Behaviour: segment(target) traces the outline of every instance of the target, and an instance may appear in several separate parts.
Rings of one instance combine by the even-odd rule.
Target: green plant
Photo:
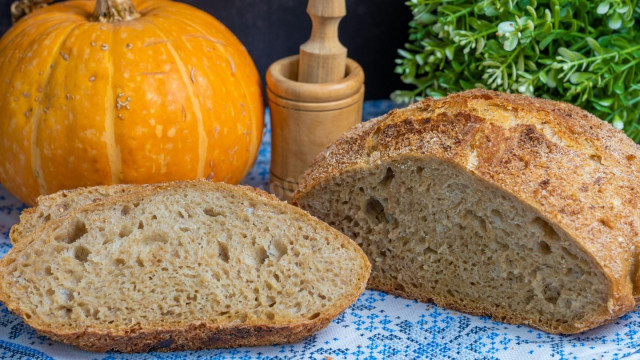
[[[411,0],[406,3],[411,9],[414,17],[410,24],[410,43],[398,51],[401,57],[395,70],[405,83],[415,85],[415,90],[398,90],[391,96],[397,102],[412,102],[425,96],[440,97],[449,93],[477,87],[520,93],[565,101],[580,106],[625,131],[635,142],[640,141],[640,103],[640,35],[636,24],[640,19],[638,0],[606,0],[602,1],[572,0]]]

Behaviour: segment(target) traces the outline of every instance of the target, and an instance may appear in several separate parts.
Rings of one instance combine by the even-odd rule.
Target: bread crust
[[[357,126],[320,154],[305,174],[293,199],[294,204],[303,203],[312,189],[342,174],[408,156],[430,156],[453,163],[476,177],[493,185],[533,208],[577,243],[601,270],[609,281],[610,294],[607,312],[595,316],[593,323],[578,327],[563,326],[556,328],[537,326],[548,332],[576,333],[612,320],[636,307],[635,297],[640,299],[640,276],[637,272],[638,252],[640,248],[640,192],[639,188],[640,148],[622,132],[578,107],[559,102],[477,89],[450,95],[438,100],[428,99]],[[430,300],[471,313],[488,314],[486,310],[432,298],[429,294],[405,294],[412,298],[424,301]],[[394,287],[372,276],[369,287],[398,294]],[[510,322],[527,323],[526,319],[493,313],[493,315]]]
[[[275,319],[269,322],[263,322],[253,319],[243,323],[218,323],[210,321],[204,321],[177,326],[155,327],[128,326],[115,324],[111,327],[79,328],[68,330],[54,328],[32,316],[28,315],[20,306],[20,299],[14,299],[10,297],[3,281],[0,281],[0,301],[37,331],[55,340],[74,345],[86,350],[98,352],[115,351],[126,352],[171,351],[281,344],[297,342],[310,335],[324,328],[337,316],[358,299],[364,290],[371,270],[371,265],[362,250],[351,239],[300,209],[290,205],[261,190],[246,186],[237,186],[202,180],[183,182],[174,182],[142,187],[137,191],[126,195],[107,197],[103,201],[90,204],[70,211],[61,218],[51,220],[28,235],[11,249],[7,255],[0,260],[0,278],[4,278],[4,274],[9,264],[16,260],[22,250],[28,251],[34,241],[39,235],[49,233],[77,213],[111,208],[115,205],[138,200],[153,193],[169,188],[197,188],[202,191],[232,191],[254,201],[267,202],[272,206],[280,208],[302,221],[313,222],[320,230],[329,234],[345,248],[351,249],[353,253],[358,255],[363,265],[359,274],[353,274],[359,285],[350,293],[315,319],[294,322],[290,319]]]

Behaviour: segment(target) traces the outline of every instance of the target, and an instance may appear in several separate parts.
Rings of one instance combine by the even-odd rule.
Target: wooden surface
[[[347,54],[347,50],[340,42],[338,36],[338,26],[340,21],[346,14],[345,0],[310,0],[308,5],[307,12],[312,20],[312,30],[310,39],[300,47],[299,71],[298,81],[305,83],[326,83],[335,82],[344,79]]]
[[[314,84],[297,82],[299,56],[292,56],[278,61],[271,66],[267,73],[267,86],[272,128],[272,146],[270,190],[281,199],[289,200],[295,191],[299,181],[305,170],[309,167],[316,155],[342,135],[346,131],[361,121],[364,96],[364,72],[356,62],[350,59],[346,60],[346,77],[337,82]]]

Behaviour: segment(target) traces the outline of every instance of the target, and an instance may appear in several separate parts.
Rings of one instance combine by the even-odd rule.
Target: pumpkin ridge
[[[54,37],[54,33],[58,30],[64,30],[69,28],[70,24],[60,21],[48,21],[53,24],[50,27],[51,31],[46,34],[38,34],[33,38],[21,28],[12,33],[16,35],[10,37],[7,42],[3,37],[3,50],[0,50],[0,54],[8,53],[10,56],[1,57],[0,62],[1,73],[6,75],[6,82],[1,83],[3,88],[7,92],[6,85],[16,81],[22,63],[26,63],[24,59],[18,61],[19,54],[17,49],[21,47],[27,48],[33,44],[36,44],[43,39]],[[23,164],[19,164],[21,174],[29,178],[13,186],[6,186],[12,193],[23,194],[29,194],[34,191],[39,191],[38,183],[34,177],[31,165],[30,143],[26,146],[21,144],[17,152],[11,150],[11,144],[4,143],[0,148],[0,182],[10,181],[12,174],[16,169],[16,164],[9,158],[10,154],[17,155],[20,153],[24,154],[24,160]],[[3,109],[11,108],[13,100],[10,96],[4,96],[0,101],[0,108]],[[0,125],[0,134],[9,137],[11,132],[8,127],[8,123]],[[32,115],[24,123],[23,130],[32,125]],[[31,141],[31,129],[23,136]],[[15,107],[17,117],[22,110],[27,110],[20,107]],[[37,85],[33,85],[33,91],[37,91]],[[33,116],[33,108],[37,108],[38,104],[31,108]],[[39,24],[47,22],[41,20]],[[7,134],[2,132],[7,130]],[[3,113],[6,118],[7,114]],[[35,199],[36,195],[31,198]]]
[[[171,39],[165,35],[159,26],[152,22],[146,20],[146,23],[153,27],[161,37],[169,40],[166,45],[171,55],[175,60],[180,76],[184,83],[197,118],[198,136],[198,178],[203,178],[206,156],[206,152],[208,145],[208,139],[204,131],[203,117],[199,100],[196,98],[193,86],[194,85],[190,80],[186,67],[179,55],[171,43]]]
[[[37,137],[39,128],[39,124],[43,111],[43,105],[39,102],[37,102],[34,114],[31,120],[32,124],[30,157],[32,172],[37,183],[41,194],[48,194],[47,184],[44,178],[41,161],[41,154],[40,149],[37,145]],[[65,35],[61,37],[59,42],[55,47],[56,50],[51,53],[53,57],[50,63],[53,64],[60,51],[61,47],[69,37],[71,33],[86,23],[78,23],[70,26],[68,31]],[[46,70],[43,93],[47,93],[50,89],[51,76],[53,72],[53,68],[50,65]],[[31,199],[33,202],[35,199]]]
[[[257,152],[260,142],[257,142],[257,137],[262,137],[262,131],[258,131],[259,126],[252,115],[250,115],[248,119],[249,126],[251,126],[249,146],[253,148]],[[239,81],[239,83],[242,88],[242,92],[245,99],[245,106],[247,106],[247,112],[253,115],[253,103],[249,97],[249,93],[243,81]],[[203,34],[211,38],[210,34],[196,23],[184,18],[176,16],[171,16],[174,18],[193,27],[198,30]],[[221,44],[214,41],[214,45],[224,54],[229,58],[232,57],[227,50],[229,46],[223,43]],[[256,160],[249,157],[243,171],[246,177],[246,175],[253,166]]]
[[[115,91],[113,81],[114,70],[113,55],[108,50],[105,54],[107,58],[106,64],[108,68],[108,81],[107,88],[108,94],[105,98],[105,140],[107,147],[107,154],[111,168],[111,178],[112,184],[116,184],[120,183],[119,176],[122,163],[121,157],[117,156],[116,148],[117,150],[115,134],[115,119],[116,115],[114,107],[115,105]],[[109,43],[114,48],[114,33],[109,31]]]

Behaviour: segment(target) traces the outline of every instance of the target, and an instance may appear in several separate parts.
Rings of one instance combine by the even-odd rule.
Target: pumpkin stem
[[[19,20],[23,17],[36,9],[47,6],[47,5],[55,0],[17,0],[12,3],[10,8],[13,24]]]
[[[97,0],[95,8],[93,13],[92,20],[102,22],[113,23],[131,20],[140,17],[140,15],[137,11],[131,0]]]

